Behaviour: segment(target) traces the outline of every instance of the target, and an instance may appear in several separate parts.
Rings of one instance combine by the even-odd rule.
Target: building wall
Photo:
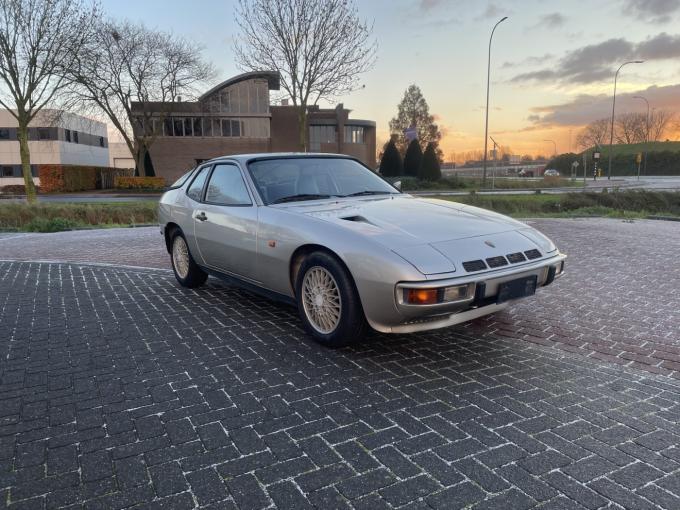
[[[202,161],[226,155],[249,153],[271,152],[269,139],[245,138],[174,137],[174,138],[160,137],[155,140],[150,149],[150,153],[156,175],[164,177],[169,184]]]
[[[107,129],[104,123],[67,112],[55,110],[44,110],[39,112],[29,125],[29,142],[30,160],[34,175],[36,166],[42,164],[58,164],[108,166],[109,160]],[[7,110],[0,110],[0,130],[4,131],[0,143],[0,185],[10,184],[10,179],[21,181],[21,163],[19,143],[17,139],[17,130],[18,124],[14,116]],[[40,136],[45,136],[50,139],[41,140]],[[39,182],[36,176],[33,181]],[[8,139],[4,139],[4,135],[8,135]],[[13,176],[9,177],[10,172]]]
[[[109,145],[109,162],[108,166],[115,168],[135,168],[135,162],[133,157],[129,150],[128,145],[124,142],[111,142]]]

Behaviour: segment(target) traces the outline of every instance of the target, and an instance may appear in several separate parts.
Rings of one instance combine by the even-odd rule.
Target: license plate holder
[[[530,296],[535,294],[537,285],[537,278],[536,274],[531,276],[525,277],[501,283],[499,287],[496,304],[498,304],[506,302],[511,300]]]

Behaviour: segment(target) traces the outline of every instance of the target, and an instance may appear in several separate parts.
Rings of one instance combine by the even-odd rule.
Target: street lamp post
[[[641,96],[633,96],[633,98],[644,100],[647,106],[646,125],[645,145],[644,162],[644,167],[643,165],[645,175],[646,175],[647,163],[648,146],[649,140],[649,126],[650,110],[650,106],[649,102],[645,97]]]
[[[613,148],[613,136],[615,117],[616,90],[617,86],[617,81],[618,75],[620,71],[625,65],[632,64],[640,64],[644,62],[640,60],[634,61],[627,61],[620,65],[615,74],[613,99],[612,110],[610,137],[607,177],[609,181],[611,178],[612,152]]]
[[[509,18],[506,16],[499,20],[494,26],[491,32],[489,43],[488,55],[487,78],[485,121],[484,153],[483,166],[483,179],[482,186],[486,184],[487,164],[488,156],[487,152],[488,148],[488,130],[489,108],[490,73],[491,47],[493,37],[495,30],[499,24]]]

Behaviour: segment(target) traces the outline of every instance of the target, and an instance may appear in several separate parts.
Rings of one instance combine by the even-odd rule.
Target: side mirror
[[[401,192],[402,190],[402,181],[400,180],[395,182],[394,181],[393,185],[397,190]]]

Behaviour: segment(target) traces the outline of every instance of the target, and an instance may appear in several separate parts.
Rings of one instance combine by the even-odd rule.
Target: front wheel
[[[306,329],[318,342],[330,347],[339,347],[348,345],[364,337],[367,327],[361,304],[353,282],[348,272],[336,258],[324,252],[314,252],[304,259],[297,274],[296,283],[296,293],[299,312]]]
[[[176,228],[171,235],[172,246],[171,253],[171,259],[173,271],[178,282],[183,286],[189,288],[195,288],[204,284],[209,275],[201,269],[195,262],[190,252],[185,238],[180,230]]]

